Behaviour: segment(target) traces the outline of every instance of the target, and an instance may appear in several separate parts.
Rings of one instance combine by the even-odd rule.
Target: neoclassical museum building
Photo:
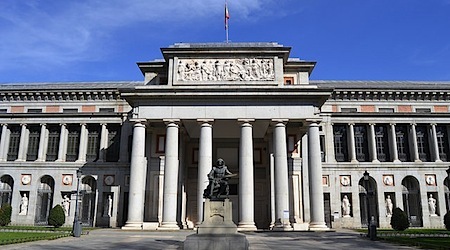
[[[12,225],[45,225],[51,208],[59,204],[65,209],[67,226],[73,223],[76,207],[83,225],[129,229],[156,230],[192,229],[203,220],[203,193],[208,183],[208,174],[219,158],[223,159],[231,172],[238,175],[229,179],[229,197],[233,205],[233,220],[240,230],[321,230],[344,227],[365,227],[371,219],[380,227],[389,227],[392,208],[399,207],[406,212],[413,227],[443,228],[443,217],[449,209],[449,185],[447,171],[450,165],[450,82],[372,81],[334,81],[309,79],[316,62],[290,58],[290,48],[276,43],[178,43],[161,49],[163,59],[137,63],[143,75],[143,81],[4,84],[0,85],[0,195],[2,204],[9,203],[12,207]]]

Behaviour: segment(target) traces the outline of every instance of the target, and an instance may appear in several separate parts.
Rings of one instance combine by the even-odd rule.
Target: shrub
[[[10,204],[6,203],[5,205],[4,203],[0,209],[0,226],[4,226],[8,225],[11,221],[12,208]]]
[[[48,220],[48,224],[57,228],[61,226],[65,223],[65,215],[64,210],[60,205],[56,205],[55,207],[51,209],[49,215]]]
[[[450,230],[450,211],[446,213],[444,217],[444,223],[447,230]]]
[[[409,221],[407,216],[405,212],[401,209],[397,207],[397,208],[394,209],[393,212],[391,219],[391,223],[390,223],[393,229],[397,231],[403,231],[409,227]]]

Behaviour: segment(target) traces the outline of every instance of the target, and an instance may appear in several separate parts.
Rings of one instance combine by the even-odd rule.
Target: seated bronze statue
[[[236,174],[232,174],[228,169],[223,159],[219,158],[217,161],[216,166],[214,166],[208,175],[209,183],[206,189],[204,190],[203,197],[208,199],[215,200],[222,200],[228,198],[229,192],[229,186],[228,181],[230,177],[236,176]]]

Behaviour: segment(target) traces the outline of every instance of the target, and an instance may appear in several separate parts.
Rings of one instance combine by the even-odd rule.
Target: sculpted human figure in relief
[[[67,195],[64,195],[63,201],[62,202],[62,206],[64,210],[65,216],[68,216],[69,215],[70,201],[70,197],[69,199]]]
[[[177,70],[177,80],[180,81],[270,81],[275,79],[273,59],[241,58],[239,59],[195,59],[187,60],[183,59],[178,61]]]

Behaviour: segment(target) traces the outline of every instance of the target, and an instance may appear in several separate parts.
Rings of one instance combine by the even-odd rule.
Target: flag
[[[228,28],[228,21],[230,17],[227,5],[227,3],[225,3],[225,30],[229,29]]]

